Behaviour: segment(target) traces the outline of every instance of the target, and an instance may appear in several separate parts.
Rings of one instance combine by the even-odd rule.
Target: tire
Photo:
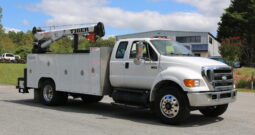
[[[156,97],[154,104],[154,107],[150,110],[154,110],[157,116],[163,123],[168,124],[174,125],[179,124],[188,118],[190,114],[189,105],[188,101],[185,94],[182,92],[180,88],[176,87],[165,87],[161,89],[160,89]]]
[[[40,89],[40,101],[44,104],[49,106],[58,105],[62,105],[66,103],[68,99],[68,95],[66,93],[60,92],[55,90],[55,85],[52,81],[48,80],[47,80],[43,82]]]
[[[82,95],[81,98],[83,101],[83,102],[88,103],[96,103],[102,100],[103,98],[103,96],[99,96],[89,95]]]
[[[199,109],[200,112],[205,116],[212,117],[216,117],[223,114],[227,109],[228,108],[228,104],[224,104],[224,105],[213,106],[204,108],[203,109]]]

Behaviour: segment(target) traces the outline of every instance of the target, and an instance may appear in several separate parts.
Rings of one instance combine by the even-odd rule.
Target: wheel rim
[[[168,118],[173,118],[178,114],[179,110],[180,106],[179,108],[179,103],[176,97],[172,95],[167,95],[163,96],[160,102],[160,109],[163,115]]]
[[[53,96],[53,90],[52,86],[48,85],[46,85],[43,90],[43,96],[46,101],[49,102],[52,100]]]

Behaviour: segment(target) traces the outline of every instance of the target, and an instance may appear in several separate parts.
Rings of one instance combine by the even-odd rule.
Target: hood
[[[178,66],[193,67],[199,70],[201,70],[201,67],[208,66],[224,66],[229,67],[229,66],[221,62],[214,60],[206,58],[200,57],[184,56],[161,56],[161,61],[160,63],[168,67],[171,66]]]

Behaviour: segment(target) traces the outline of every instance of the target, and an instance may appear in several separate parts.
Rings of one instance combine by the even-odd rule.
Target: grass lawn
[[[19,77],[23,77],[23,71],[26,66],[26,64],[1,64],[0,62],[0,83],[5,84],[16,85],[17,83],[17,78]]]
[[[255,93],[255,90],[247,89],[241,88],[237,88],[238,92],[251,92]]]

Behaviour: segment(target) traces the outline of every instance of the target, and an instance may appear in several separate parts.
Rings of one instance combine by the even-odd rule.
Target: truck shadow
[[[77,113],[92,114],[100,115],[95,119],[107,119],[116,118],[134,121],[137,122],[147,124],[151,124],[161,126],[173,126],[173,125],[170,125],[162,124],[152,112],[147,109],[140,109],[129,107],[120,106],[109,104],[111,103],[106,103],[102,102],[93,104],[86,104],[84,103],[80,100],[75,100],[69,99],[68,103],[66,105],[62,106],[46,106],[39,103],[34,102],[34,100],[30,99],[26,99],[22,100],[4,100],[4,102],[8,102],[29,106],[36,107],[44,109],[50,109],[58,111]],[[211,124],[219,122],[223,120],[223,118],[222,117],[218,117],[214,118],[205,117],[201,114],[195,114],[191,112],[191,116],[182,124],[178,125],[174,125],[175,128],[176,127],[180,128],[189,127],[197,127]]]

